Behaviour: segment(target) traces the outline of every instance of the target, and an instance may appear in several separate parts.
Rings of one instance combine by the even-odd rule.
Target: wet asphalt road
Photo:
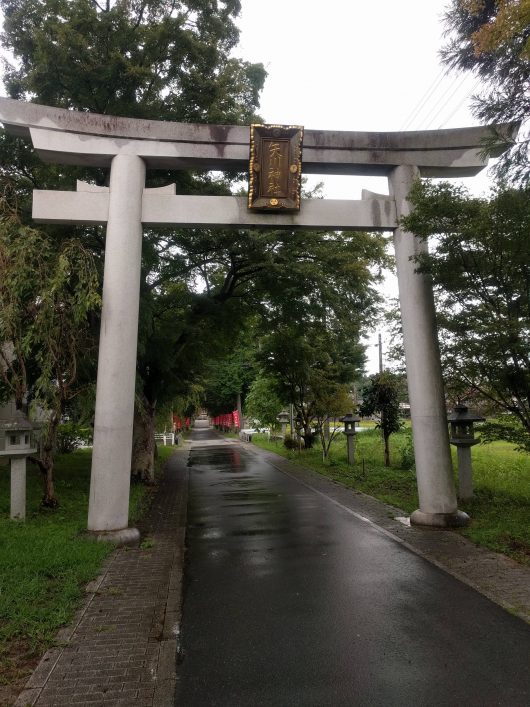
[[[316,492],[232,444],[197,448],[191,452],[185,587],[182,628],[182,658],[178,668],[177,704],[186,707],[217,705],[234,707],[287,706],[314,707],[365,705],[451,706],[456,705],[530,707],[530,627],[463,584]],[[212,431],[194,431],[195,439],[214,437]]]

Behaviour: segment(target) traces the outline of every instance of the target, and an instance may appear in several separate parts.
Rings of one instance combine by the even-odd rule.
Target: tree
[[[234,22],[241,8],[240,1],[194,0],[176,3],[165,0],[151,0],[144,2],[98,2],[91,0],[1,0],[0,5],[5,17],[3,44],[21,63],[17,66],[8,66],[4,79],[9,95],[14,98],[35,98],[47,105],[132,117],[191,122],[236,122],[253,113],[264,78],[263,65],[244,62],[230,56],[238,40],[239,32]]]
[[[24,98],[59,107],[143,118],[200,122],[247,123],[254,119],[259,95],[265,76],[264,66],[236,60],[231,54],[239,36],[234,21],[241,7],[237,0],[220,3],[215,0],[197,0],[177,4],[164,0],[143,3],[78,0],[0,0],[5,17],[3,44],[18,62],[6,70],[5,83],[10,97]],[[228,283],[221,284],[211,296],[197,292],[191,263],[205,240],[202,233],[151,229],[144,236],[143,261],[133,473],[148,480],[153,476],[153,424],[157,406],[167,404],[175,395],[184,395],[207,355],[193,355],[194,347],[203,350],[208,327],[217,332],[227,325],[230,307],[224,305],[232,294]],[[43,166],[23,141],[3,135],[0,146],[3,168],[16,179],[19,196],[28,220],[31,188],[69,188],[77,177],[104,185],[109,178],[106,170]],[[161,170],[147,175],[148,187],[176,181],[180,193],[228,193],[231,179],[216,180],[207,175]],[[101,229],[46,229],[45,234],[59,243],[79,234],[100,260],[105,243]],[[201,253],[202,265],[208,256]]]
[[[343,429],[336,424],[340,418],[352,410],[352,396],[349,384],[332,383],[320,380],[320,383],[324,382],[323,388],[315,393],[315,415],[316,429],[321,443],[322,451],[322,455],[324,460],[328,457],[332,442]]]
[[[349,406],[344,404],[344,385],[355,379],[364,363],[363,351],[357,340],[347,341],[342,334],[317,322],[310,323],[302,321],[296,324],[284,325],[262,339],[259,357],[264,369],[276,382],[279,398],[293,404],[296,411],[302,436],[306,448],[312,448],[315,437],[313,426],[317,420],[317,432],[324,440],[323,427],[325,421]]]
[[[405,220],[405,227],[423,238],[436,237],[433,253],[418,260],[419,268],[432,276],[436,290],[445,376],[459,383],[462,397],[473,390],[519,421],[526,438],[526,448],[530,450],[530,296],[530,189],[498,188],[489,199],[470,198],[465,189],[448,184],[417,183],[409,196],[415,208]]]
[[[94,260],[80,241],[71,240],[57,246],[39,231],[23,225],[18,218],[15,203],[8,197],[14,193],[5,182],[4,197],[0,204],[0,345],[0,392],[3,387],[4,396],[13,397],[17,408],[27,407],[30,401],[45,410],[45,421],[41,438],[39,458],[35,460],[42,472],[44,485],[43,504],[52,507],[57,505],[53,480],[53,458],[56,445],[58,424],[69,402],[79,394],[78,368],[82,357],[95,345],[90,333],[89,317],[100,305],[98,278]]]
[[[245,411],[246,415],[256,422],[257,422],[259,427],[269,427],[274,428],[277,424],[277,416],[281,412],[283,405],[281,400],[278,395],[276,381],[268,375],[259,374],[251,384],[246,398]]]
[[[390,458],[389,441],[390,435],[400,430],[402,426],[399,413],[399,396],[400,384],[396,375],[387,371],[370,376],[368,387],[363,390],[363,401],[360,407],[360,415],[365,416],[377,415],[379,420],[376,426],[382,432],[384,444],[384,454],[385,466],[390,467]]]
[[[519,137],[510,150],[501,157],[498,167],[499,174],[503,177],[510,176],[515,183],[526,184],[530,175],[530,161],[529,156],[530,134],[528,119],[530,111],[530,4],[527,0],[452,0],[445,14],[444,19],[450,39],[441,53],[443,61],[449,66],[474,72],[487,83],[481,95],[475,97],[473,107],[476,117],[488,124],[510,122],[523,124]]]
[[[238,319],[239,331],[232,336],[223,337],[222,341],[215,351],[210,348],[211,356],[206,364],[204,385],[205,389],[204,403],[210,414],[214,416],[235,410],[244,403],[248,391],[256,375],[255,354],[252,338],[254,334],[254,329],[252,321]]]

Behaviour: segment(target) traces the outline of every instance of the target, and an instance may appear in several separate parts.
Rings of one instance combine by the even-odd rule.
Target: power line
[[[407,130],[416,117],[421,111],[426,103],[437,89],[443,78],[447,74],[447,69],[442,68],[425,93],[416,106],[412,109],[400,130]]]
[[[429,129],[429,128],[436,118],[443,104],[447,105],[451,101],[454,96],[460,89],[468,77],[464,74],[460,81],[449,85],[434,104],[430,111],[424,119],[425,125],[424,123],[423,129]]]
[[[439,130],[451,120],[451,119],[460,108],[466,100],[468,100],[473,94],[476,89],[480,83],[480,79],[478,79],[473,86],[470,91],[465,94],[462,99],[453,110],[449,115],[438,127]]]

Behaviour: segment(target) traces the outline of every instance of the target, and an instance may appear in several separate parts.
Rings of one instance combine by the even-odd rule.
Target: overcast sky
[[[242,12],[238,22],[242,34],[236,53],[246,60],[263,62],[268,72],[261,103],[261,114],[266,122],[300,124],[309,129],[388,131],[407,129],[432,129],[469,126],[478,124],[469,111],[469,96],[479,88],[474,76],[455,73],[443,75],[446,70],[440,63],[438,52],[444,42],[442,16],[447,3],[443,0],[371,0],[367,2],[346,0],[242,0]],[[332,178],[326,191],[327,196],[337,198],[360,198],[361,186],[386,191],[386,179],[348,178]],[[465,180],[473,191],[487,191],[488,181],[484,176]]]
[[[442,15],[448,3],[444,0],[370,0],[366,2],[350,0],[242,0],[242,13],[238,22],[242,35],[236,54],[250,61],[263,62],[268,73],[261,101],[261,114],[265,122],[302,125],[307,129],[383,131],[413,130],[464,127],[478,124],[469,111],[469,97],[480,88],[473,76],[447,72],[440,62],[438,52],[444,43]],[[388,194],[387,178],[347,177],[311,178],[325,183],[325,197],[359,199],[362,187]],[[463,180],[473,194],[482,194],[488,191],[489,179],[485,170],[480,176]],[[368,342],[368,371],[377,370],[376,331]],[[386,284],[386,290],[397,296],[395,281],[391,277]]]

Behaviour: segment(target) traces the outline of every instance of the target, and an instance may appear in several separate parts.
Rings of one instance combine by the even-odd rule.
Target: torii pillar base
[[[121,530],[102,532],[89,531],[89,535],[99,542],[106,542],[114,544],[119,547],[138,547],[140,540],[140,531],[136,528],[125,528]]]
[[[467,526],[470,520],[469,516],[465,512],[458,510],[453,513],[426,513],[416,509],[411,515],[410,520],[411,525],[426,527],[437,529],[463,527]]]

